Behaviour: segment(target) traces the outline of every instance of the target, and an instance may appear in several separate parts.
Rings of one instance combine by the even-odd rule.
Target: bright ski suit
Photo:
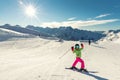
[[[73,50],[72,48],[73,53],[77,54],[76,55],[76,59],[73,64],[72,67],[75,67],[78,62],[82,63],[81,64],[80,68],[83,69],[85,68],[85,66],[84,62],[81,58],[81,51],[83,50],[83,46],[82,48],[76,49]]]

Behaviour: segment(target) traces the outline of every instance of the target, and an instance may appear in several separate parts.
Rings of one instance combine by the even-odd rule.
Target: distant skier
[[[42,35],[39,34],[38,36],[40,37]]]
[[[91,41],[90,38],[88,42],[89,44],[90,45],[91,45]]]
[[[88,72],[85,68],[85,64],[83,60],[82,58],[81,60],[81,50],[83,50],[84,46],[85,45],[81,44],[81,49],[79,45],[80,44],[75,44],[75,50],[74,47],[71,47],[71,48],[74,54],[75,52],[76,56],[76,59],[73,64],[71,68],[72,70],[73,68],[73,70],[77,68],[75,67],[78,62],[82,63],[81,64],[80,69],[79,71],[83,71]]]

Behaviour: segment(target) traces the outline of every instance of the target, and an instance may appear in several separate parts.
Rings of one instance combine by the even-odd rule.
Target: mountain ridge
[[[71,40],[75,41],[82,40],[90,40],[88,39],[96,41],[101,39],[102,38],[107,36],[107,33],[113,32],[116,33],[120,32],[120,30],[110,30],[106,32],[102,31],[90,31],[86,30],[74,29],[70,26],[66,27],[65,26],[61,26],[58,28],[42,27],[30,25],[26,26],[25,28],[18,25],[12,26],[10,24],[7,24],[0,26],[0,28],[2,28],[11,30],[22,33],[29,34],[37,36],[48,37],[55,37],[65,40]]]

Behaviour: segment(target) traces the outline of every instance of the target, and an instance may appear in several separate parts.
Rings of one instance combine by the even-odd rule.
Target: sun
[[[35,17],[37,12],[35,7],[33,5],[29,5],[25,7],[25,13],[27,16],[33,18],[31,17]]]

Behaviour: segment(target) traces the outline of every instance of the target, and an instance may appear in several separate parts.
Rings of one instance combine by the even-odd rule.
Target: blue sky
[[[67,26],[71,26],[74,28],[89,30],[105,30],[116,29],[120,29],[120,0],[0,0],[0,25],[2,25],[8,23],[12,25],[20,25],[24,27],[28,25],[42,26],[45,27],[47,26],[52,27]],[[36,12],[35,17],[32,17],[32,18],[25,14],[25,9],[24,5],[27,7],[29,4],[33,6],[36,10]]]

